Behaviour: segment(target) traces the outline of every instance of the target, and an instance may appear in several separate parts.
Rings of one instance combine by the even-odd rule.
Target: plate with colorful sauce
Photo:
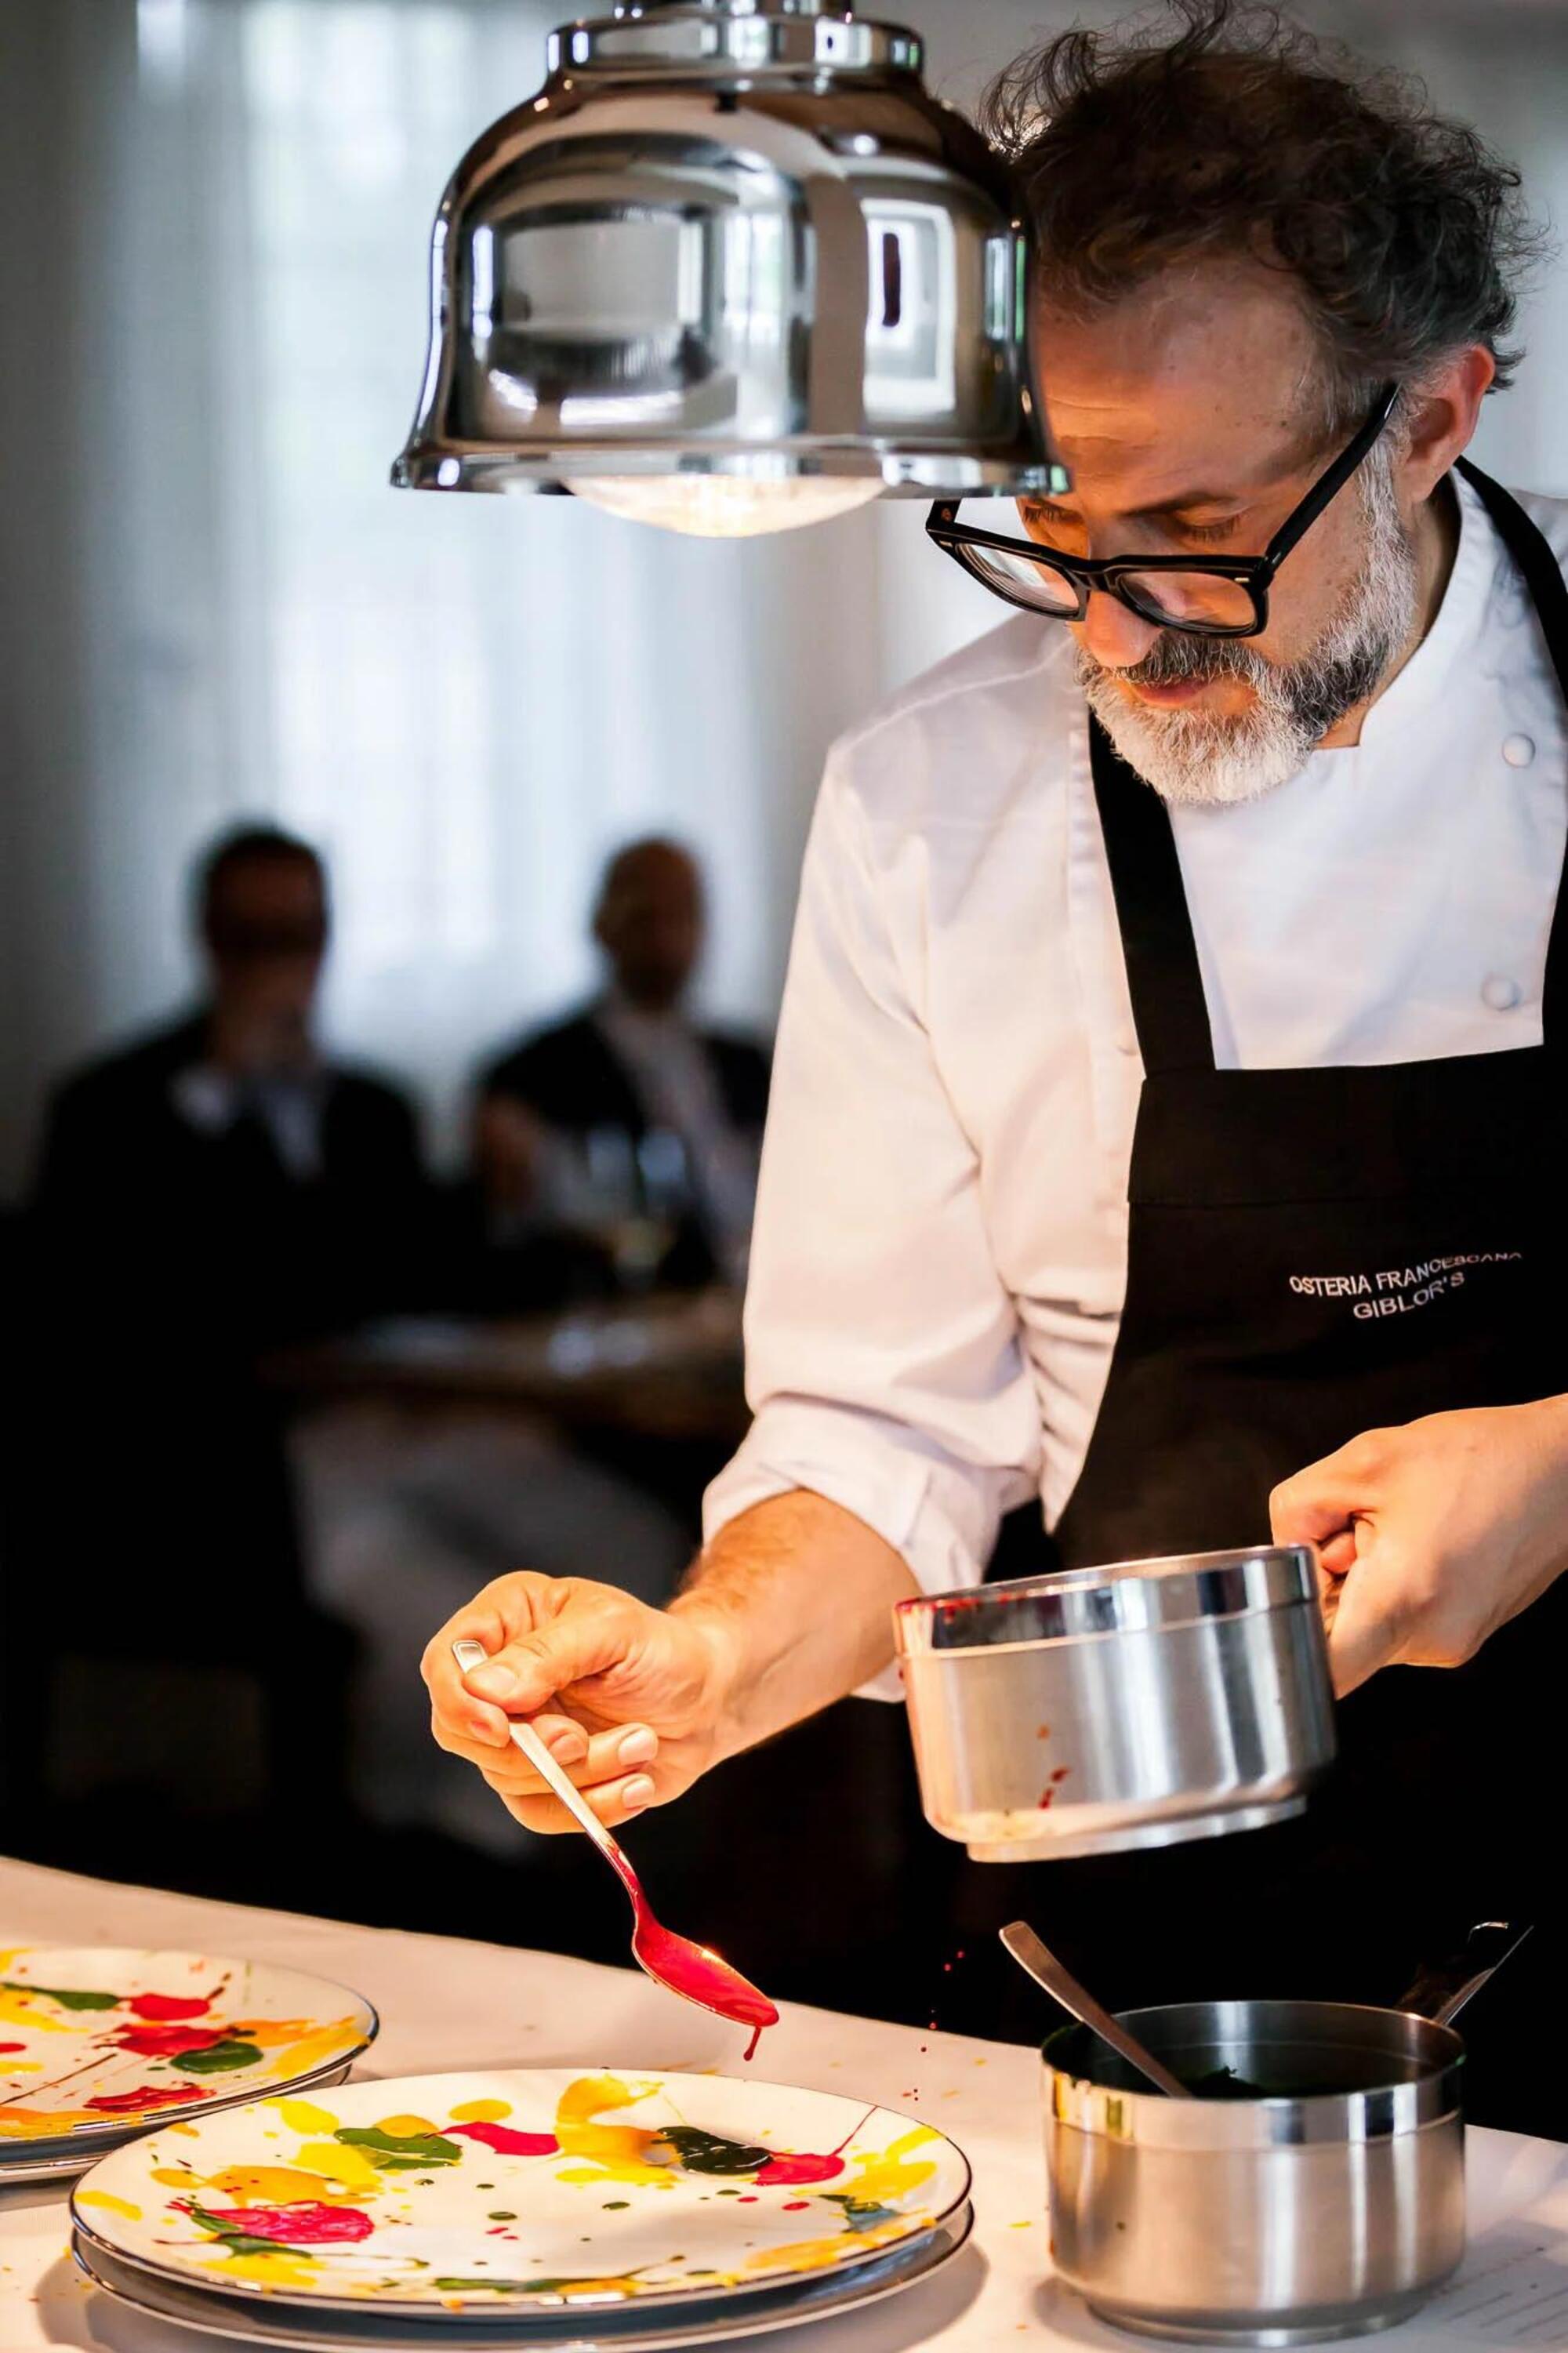
[[[309,2310],[276,2300],[216,2295],[117,2260],[74,2231],[70,2246],[74,2264],[83,2282],[139,2314],[201,2333],[205,2343],[226,2339],[255,2348],[272,2345],[304,2353],[497,2353],[497,2348],[527,2348],[527,2353],[666,2353],[697,2345],[725,2345],[863,2308],[925,2283],[963,2253],[973,2224],[968,2205],[937,2229],[893,2247],[880,2260],[843,2272],[821,2272],[736,2299],[628,2304],[585,2319],[568,2311],[535,2316],[475,2308],[416,2319],[372,2306],[347,2314],[331,2308]]]
[[[304,1972],[189,1951],[22,1947],[0,1950],[0,2180],[79,2170],[109,2147],[155,2121],[170,2124],[251,2102],[258,2094],[335,2084],[378,2031],[375,2011],[357,1993]]]
[[[742,2298],[831,2272],[845,2276],[939,2229],[966,2207],[971,2169],[955,2144],[916,2118],[837,2095],[703,2074],[522,2070],[346,2084],[329,2097],[274,2097],[147,2136],[100,2160],[70,2200],[78,2234],[120,2262],[216,2295],[266,2296],[270,2306],[436,2319],[442,2314],[582,2320]]]

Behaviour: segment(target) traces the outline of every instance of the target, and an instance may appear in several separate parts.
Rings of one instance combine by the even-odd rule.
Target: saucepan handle
[[[1426,2017],[1441,2025],[1449,2025],[1508,1957],[1515,1951],[1531,1932],[1532,1924],[1489,1921],[1474,1926],[1462,1948],[1443,1959],[1425,1964],[1396,2007]]]

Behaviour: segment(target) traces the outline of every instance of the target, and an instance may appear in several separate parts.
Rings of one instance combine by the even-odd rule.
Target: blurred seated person
[[[195,910],[205,985],[194,1012],[70,1076],[49,1110],[31,1222],[29,1474],[48,1502],[41,1525],[47,1563],[98,1620],[112,1620],[131,1641],[139,1611],[172,1641],[184,1619],[192,1642],[257,1641],[300,1582],[294,1524],[275,1394],[256,1378],[258,1354],[405,1302],[405,1267],[418,1256],[424,1203],[413,1113],[394,1088],[340,1063],[319,1042],[315,1013],[330,926],[326,874],[308,845],[277,830],[249,828],[219,840],[195,874]]]
[[[195,1011],[85,1068],[61,1086],[49,1111],[36,1204],[63,1268],[114,1293],[142,1289],[161,1307],[211,1325],[229,1354],[330,1328],[398,1302],[422,1233],[422,1181],[414,1113],[394,1088],[331,1057],[316,1035],[317,1003],[330,932],[328,883],[321,859],[303,840],[258,826],[229,832],[205,854],[195,875],[195,914],[206,986]]]
[[[525,1039],[480,1074],[475,1144],[480,1181],[497,1234],[538,1234],[542,1228],[594,1240],[616,1283],[634,1291],[651,1282],[678,1286],[743,1282],[768,1084],[768,1056],[757,1042],[696,1025],[684,1005],[702,949],[705,918],[702,879],[692,855],[673,841],[653,837],[627,844],[610,860],[598,893],[592,928],[608,969],[604,993],[573,1018]]]

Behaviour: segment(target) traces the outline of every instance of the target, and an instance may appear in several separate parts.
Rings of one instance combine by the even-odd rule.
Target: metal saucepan
[[[1313,1547],[1292,1545],[1129,1563],[922,1598],[897,1605],[897,1641],[925,1814],[934,1827],[983,1861],[1008,1862],[1101,1853],[1265,1825],[1299,1813],[1334,1757],[1332,1697]]]
[[[1405,2010],[1276,2000],[1190,2003],[1123,2013],[1124,2025],[1178,2077],[1211,2095],[1177,2100],[1148,2089],[1135,2072],[1086,2028],[1073,2025],[1051,2038],[1043,2051],[1047,2168],[1055,2270],[1105,2320],[1140,2333],[1209,2344],[1285,2347],[1371,2332],[1406,2318],[1456,2270],[1466,2246],[1461,2073],[1465,2043],[1453,2025]],[[1520,1936],[1489,1924],[1450,1968],[1423,1973],[1422,1992],[1453,2012]]]

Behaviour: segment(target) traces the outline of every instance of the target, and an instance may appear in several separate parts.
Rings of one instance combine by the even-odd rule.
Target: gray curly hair
[[[1497,361],[1496,386],[1507,385],[1521,353],[1510,342],[1521,276],[1546,244],[1520,200],[1521,176],[1468,126],[1436,114],[1421,83],[1389,71],[1375,71],[1257,0],[1172,0],[1157,13],[1101,32],[1074,27],[1017,60],[994,82],[982,105],[982,126],[1011,161],[1048,298],[1077,313],[1116,301],[1163,268],[1212,254],[1247,252],[1295,279],[1324,350],[1329,430],[1354,422],[1377,383],[1418,380],[1426,368],[1469,343],[1485,343]]]

